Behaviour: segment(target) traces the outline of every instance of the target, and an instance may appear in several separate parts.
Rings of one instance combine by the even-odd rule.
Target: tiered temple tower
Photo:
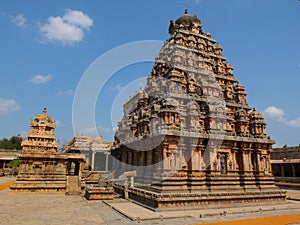
[[[43,113],[36,116],[35,116],[34,120],[30,119],[30,131],[26,138],[22,143],[22,149],[24,153],[56,153],[59,145],[55,138],[54,131],[56,126],[56,122],[52,120],[52,118],[47,114],[47,110],[48,109],[44,108]]]
[[[20,162],[19,173],[16,182],[10,187],[12,191],[27,192],[60,192],[70,194],[77,194],[81,193],[81,174],[84,164],[84,156],[79,154],[69,154],[57,152],[58,148],[58,143],[55,137],[54,132],[56,124],[48,114],[46,108],[44,108],[43,113],[35,116],[34,120],[30,120],[30,131],[22,143],[22,154],[19,158]]]
[[[233,68],[222,53],[222,47],[212,38],[210,34],[203,31],[201,21],[195,16],[191,16],[186,11],[184,15],[175,21],[170,22],[169,31],[170,37],[165,43],[158,55],[151,73],[149,74],[146,87],[131,98],[124,105],[124,118],[119,122],[115,137],[115,147],[112,151],[112,155],[120,161],[118,168],[120,174],[126,171],[137,170],[136,185],[129,187],[115,183],[116,191],[152,208],[160,208],[176,206],[194,206],[211,202],[218,203],[228,202],[269,201],[285,199],[285,194],[275,186],[270,163],[270,155],[271,147],[274,142],[266,133],[266,126],[262,114],[247,104],[245,89],[243,85],[239,84],[233,74]]]

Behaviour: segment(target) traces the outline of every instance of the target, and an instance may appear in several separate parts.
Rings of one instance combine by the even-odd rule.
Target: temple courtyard
[[[62,194],[28,193],[14,193],[10,192],[8,187],[14,182],[15,177],[0,177],[0,197],[1,201],[0,208],[0,216],[1,220],[0,224],[40,224],[38,225],[71,224],[77,225],[84,224],[205,224],[209,223],[218,224],[270,224],[274,225],[293,224],[300,224],[300,190],[287,191],[287,201],[280,203],[265,203],[246,205],[237,204],[233,206],[224,205],[220,205],[212,207],[207,206],[200,209],[189,209],[177,211],[173,210],[154,212],[122,198],[117,197],[111,201],[88,201],[81,196],[66,196]]]

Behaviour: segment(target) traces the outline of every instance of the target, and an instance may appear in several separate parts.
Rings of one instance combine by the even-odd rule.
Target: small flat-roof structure
[[[283,187],[287,188],[300,189],[300,146],[285,146],[281,148],[274,148],[272,152],[271,153],[271,161],[273,172],[275,179],[277,185]]]

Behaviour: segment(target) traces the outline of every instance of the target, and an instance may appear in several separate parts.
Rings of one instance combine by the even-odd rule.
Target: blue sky
[[[114,0],[106,1],[40,1],[2,0],[0,4],[0,26],[1,30],[0,59],[1,86],[0,91],[0,138],[27,133],[29,129],[29,119],[42,112],[43,107],[48,107],[48,112],[58,123],[56,135],[62,144],[73,136],[72,119],[72,111],[73,99],[80,80],[87,69],[97,58],[119,45],[142,40],[165,40],[169,37],[168,28],[170,19],[175,20],[184,13],[184,4],[188,4],[190,14],[197,14],[203,24],[204,30],[210,33],[223,47],[223,53],[234,67],[234,74],[240,83],[245,85],[249,104],[264,113],[268,126],[268,134],[277,142],[277,146],[287,145],[298,145],[300,141],[300,106],[299,102],[300,90],[300,2],[296,0],[230,0],[226,1],[222,0],[184,0],[144,1],[136,0],[118,1]],[[132,93],[139,88],[141,82],[128,85],[134,81],[147,76],[151,70],[152,63],[148,62],[129,66],[116,73],[105,85],[100,94],[95,109],[95,118],[98,130],[106,140],[113,140],[113,132],[111,118],[112,104],[120,92],[127,86]],[[86,127],[86,133],[95,131]],[[122,99],[128,97],[122,94]]]

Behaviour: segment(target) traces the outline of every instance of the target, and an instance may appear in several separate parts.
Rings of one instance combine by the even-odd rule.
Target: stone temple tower
[[[56,124],[50,115],[47,114],[46,108],[44,108],[43,113],[35,116],[33,120],[30,120],[30,131],[27,135],[25,140],[22,143],[22,153],[19,157],[20,164],[18,176],[15,183],[10,187],[11,191],[18,192],[59,192],[69,194],[81,194],[81,177],[85,159],[83,155],[79,154],[71,154],[61,153],[57,151],[59,145],[55,137],[54,132]]]
[[[30,131],[27,136],[25,140],[22,143],[22,148],[23,152],[28,152],[26,153],[32,152],[32,153],[36,152],[36,153],[40,152],[45,153],[56,153],[59,145],[55,138],[54,131],[56,126],[56,122],[52,120],[51,116],[47,115],[47,110],[48,109],[44,108],[43,113],[35,116],[34,120],[30,120]]]
[[[120,161],[117,166],[120,174],[129,171],[136,170],[135,184],[129,187],[120,183],[115,183],[115,191],[127,195],[132,199],[153,208],[158,208],[184,206],[195,206],[210,203],[219,203],[284,200],[286,195],[275,186],[270,163],[270,155],[271,147],[274,142],[266,133],[266,124],[261,113],[257,112],[254,108],[248,105],[244,86],[238,83],[233,74],[233,68],[222,53],[222,46],[213,39],[210,34],[203,31],[201,22],[197,16],[191,16],[187,12],[177,20],[170,22],[169,31],[170,37],[164,44],[156,58],[152,71],[148,76],[146,87],[128,100],[124,105],[124,116],[119,123],[115,136],[115,147],[112,151],[112,155]]]

